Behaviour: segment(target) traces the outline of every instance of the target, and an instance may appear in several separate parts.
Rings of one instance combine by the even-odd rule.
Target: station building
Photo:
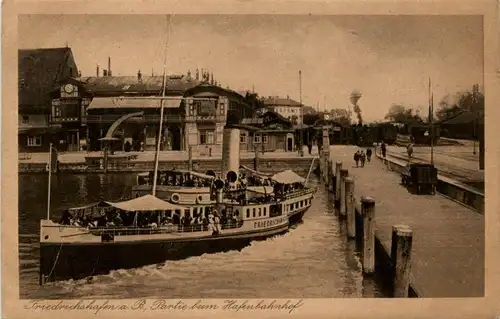
[[[78,145],[78,136],[82,133],[81,120],[85,113],[84,109],[87,101],[78,94],[79,83],[75,78],[79,75],[76,63],[70,48],[59,48],[29,49],[18,50],[18,144],[19,152],[43,152],[48,151],[50,142],[59,150],[74,150]],[[53,106],[53,100],[57,102]]]

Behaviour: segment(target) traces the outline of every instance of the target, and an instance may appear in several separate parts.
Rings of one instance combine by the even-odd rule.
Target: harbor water
[[[304,222],[296,226],[284,235],[253,243],[242,250],[201,256],[128,270],[117,270],[105,275],[98,275],[88,279],[50,283],[43,286],[38,286],[39,232],[39,221],[47,215],[47,176],[34,174],[19,175],[19,247],[20,269],[20,299],[121,298],[335,298],[384,297],[382,290],[374,279],[363,279],[360,260],[354,244],[346,239],[343,226],[335,214],[330,196],[321,184],[311,207],[304,217]],[[60,174],[53,176],[51,203],[54,218],[59,217],[62,209],[83,205],[104,199],[114,201],[125,199],[135,182],[135,174],[118,173],[114,174]],[[317,180],[312,180],[309,186],[316,186]]]

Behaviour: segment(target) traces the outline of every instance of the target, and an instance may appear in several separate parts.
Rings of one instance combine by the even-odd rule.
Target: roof
[[[241,124],[229,124],[231,125],[226,125],[226,127],[231,128],[241,129],[246,130],[252,132],[258,131],[261,129],[259,128],[251,125]]]
[[[263,99],[263,102],[265,106],[290,106],[301,107],[302,105],[298,102],[294,100],[287,97],[288,98],[276,97],[268,97]]]
[[[268,111],[266,112],[260,116],[261,118],[268,119],[273,118],[283,123],[290,124],[291,126],[291,121],[286,118],[280,114],[274,111]]]
[[[160,108],[160,100],[156,99],[132,99],[128,98],[108,97],[94,97],[89,105],[87,109],[97,109],[136,108],[140,109],[145,108]],[[164,100],[163,105],[167,108],[178,108],[182,101],[182,97],[180,96],[176,98]]]
[[[281,172],[274,175],[270,178],[278,183],[285,184],[303,183],[306,180],[289,169],[285,171]]]
[[[140,82],[137,76],[113,76],[85,77],[78,78],[76,79],[84,83],[85,90],[92,95],[97,96],[108,96],[130,94],[140,95],[141,94],[161,94],[163,86],[163,76],[148,76],[142,75]],[[199,81],[183,76],[168,76],[167,79],[166,93],[172,92],[183,95],[188,90],[198,85]]]
[[[59,81],[64,80],[63,67],[66,64],[73,64],[75,67],[71,74],[67,74],[68,78],[77,74],[75,62],[70,48],[65,47],[63,48],[22,49],[18,51],[18,78],[19,84],[18,88],[19,100],[19,105],[33,107],[44,107],[49,110],[51,102],[51,93],[53,89]]]
[[[468,124],[473,122],[477,119],[479,121],[483,120],[481,116],[477,116],[474,112],[469,111],[465,111],[463,112],[458,114],[440,123],[443,124],[447,125],[464,124]]]
[[[256,125],[254,124],[262,125],[264,123],[264,119],[262,118],[244,118],[243,120],[242,118],[241,124],[250,125]]]
[[[122,210],[129,211],[147,211],[170,210],[182,210],[185,208],[182,206],[178,206],[162,200],[152,195],[149,194],[144,196],[135,198],[127,201],[115,203],[111,202],[105,202],[109,204],[109,205]]]

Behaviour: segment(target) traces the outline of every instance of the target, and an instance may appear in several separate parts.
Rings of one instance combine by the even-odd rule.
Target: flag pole
[[[50,220],[50,214],[51,190],[51,185],[52,165],[52,143],[50,143],[49,146],[49,153],[48,172],[48,195],[47,208],[47,220]]]
[[[435,164],[434,163],[434,155],[433,151],[434,143],[434,135],[433,116],[433,103],[434,101],[433,96],[433,92],[431,92],[431,81],[429,77],[429,94],[430,92],[429,115],[430,133],[431,139],[430,143],[431,149],[431,165]]]

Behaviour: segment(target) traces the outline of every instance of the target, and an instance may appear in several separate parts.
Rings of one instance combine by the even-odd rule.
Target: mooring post
[[[107,173],[108,165],[108,157],[109,153],[108,146],[106,145],[104,146],[103,159],[103,165],[104,173]]]
[[[254,160],[253,162],[254,166],[254,170],[257,171],[258,171],[259,161],[259,154],[258,149],[259,148],[255,147],[254,154]]]
[[[338,201],[340,196],[340,171],[342,167],[342,162],[338,161],[336,162],[335,171],[335,177],[336,181],[335,190],[335,201]]]
[[[331,183],[332,177],[331,179],[332,171],[332,162],[333,161],[329,160],[327,162],[327,173],[326,178],[325,185],[328,191],[330,191],[332,186],[332,181]]]
[[[192,149],[192,145],[189,145],[188,148],[188,170],[191,171],[193,170],[193,158]]]
[[[392,229],[391,257],[393,265],[393,297],[398,298],[407,298],[410,284],[411,263],[412,243],[412,229],[406,225],[395,225]]]
[[[345,217],[346,213],[346,195],[345,180],[348,176],[348,170],[344,168],[340,170],[340,215]]]
[[[346,203],[347,225],[347,237],[351,239],[356,237],[355,216],[355,210],[354,183],[354,179],[348,176],[345,180],[345,199]]]
[[[374,256],[375,232],[375,221],[374,217],[375,213],[375,199],[368,197],[361,197],[361,207],[363,222],[363,274],[370,274],[374,272],[375,260]]]

